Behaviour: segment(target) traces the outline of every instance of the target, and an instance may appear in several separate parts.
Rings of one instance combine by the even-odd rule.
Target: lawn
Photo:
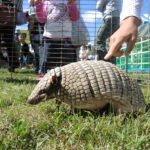
[[[115,115],[111,114],[104,116],[94,115],[89,112],[88,111],[86,117],[79,113],[73,114],[68,113],[70,109],[67,105],[63,104],[58,111],[54,100],[48,101],[35,106],[28,105],[26,101],[33,88],[36,84],[35,76],[31,71],[27,71],[17,70],[17,72],[12,74],[8,73],[6,69],[0,69],[0,150],[146,150],[150,149],[150,116],[148,112],[140,114],[136,116],[131,114],[125,115],[126,114]],[[145,97],[146,102],[149,103],[150,101],[150,90],[147,85],[142,86]]]

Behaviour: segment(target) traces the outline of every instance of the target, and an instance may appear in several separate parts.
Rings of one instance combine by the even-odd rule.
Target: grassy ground
[[[88,112],[86,118],[79,114],[75,114],[73,115],[69,114],[69,107],[65,105],[61,105],[60,111],[58,111],[54,101],[50,101],[34,106],[32,106],[26,103],[26,100],[33,88],[37,82],[35,79],[35,75],[30,71],[27,72],[18,70],[17,73],[12,73],[12,80],[10,75],[7,70],[1,69],[0,72],[0,150],[146,150],[150,149],[150,118],[148,113],[144,113],[137,116],[136,118],[131,115],[117,115],[115,116],[112,114],[105,116],[95,116]],[[145,85],[143,89],[146,101],[146,102],[150,102],[150,91]]]

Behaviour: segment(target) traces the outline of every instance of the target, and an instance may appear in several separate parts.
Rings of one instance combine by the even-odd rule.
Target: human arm
[[[110,37],[110,47],[108,52],[104,58],[106,60],[112,59],[111,58],[112,56],[119,57],[123,55],[124,53],[125,52],[121,51],[122,44],[125,43],[127,44],[127,49],[126,47],[125,55],[129,55],[132,50],[134,46],[137,39],[138,33],[138,26],[141,24],[140,15],[142,3],[142,0],[124,0],[121,14],[121,21],[119,29]],[[131,3],[132,1],[132,5]]]
[[[75,3],[76,0],[68,0],[68,7],[70,15],[70,19],[73,21],[77,21],[79,18],[79,12],[76,4]]]
[[[47,15],[45,9],[46,4],[47,6],[46,1],[42,0],[34,0],[35,9],[37,20],[41,23],[45,23],[47,19]]]

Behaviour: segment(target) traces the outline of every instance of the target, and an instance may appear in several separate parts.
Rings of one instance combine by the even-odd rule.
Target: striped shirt
[[[4,4],[8,5],[13,6],[15,7],[17,11],[23,11],[23,0],[0,0],[0,4]]]

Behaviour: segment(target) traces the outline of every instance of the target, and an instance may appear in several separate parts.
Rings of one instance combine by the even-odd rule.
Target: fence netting
[[[32,76],[36,77],[47,72],[49,70],[56,67],[65,65],[76,61],[97,60],[103,60],[104,57],[109,49],[109,37],[119,28],[120,20],[121,0],[116,5],[106,4],[100,5],[97,0],[93,0],[89,1],[85,0],[75,0],[75,5],[71,6],[69,5],[67,0],[58,0],[58,4],[52,5],[50,1],[44,2],[44,7],[40,7],[40,5],[36,5],[33,1],[25,1],[27,0],[20,1],[2,0],[0,3],[0,71],[2,75],[4,70],[8,71],[8,75],[12,80],[16,78],[16,74],[22,74],[29,73],[26,77]],[[149,96],[150,90],[150,15],[150,5],[145,5],[142,9],[142,23],[139,29],[137,41],[130,55],[128,56],[116,57],[118,58],[113,57],[110,61],[124,71],[137,80],[140,85],[144,89],[145,95]],[[121,49],[126,50],[126,45],[124,42]],[[115,1],[109,1],[112,3]]]

